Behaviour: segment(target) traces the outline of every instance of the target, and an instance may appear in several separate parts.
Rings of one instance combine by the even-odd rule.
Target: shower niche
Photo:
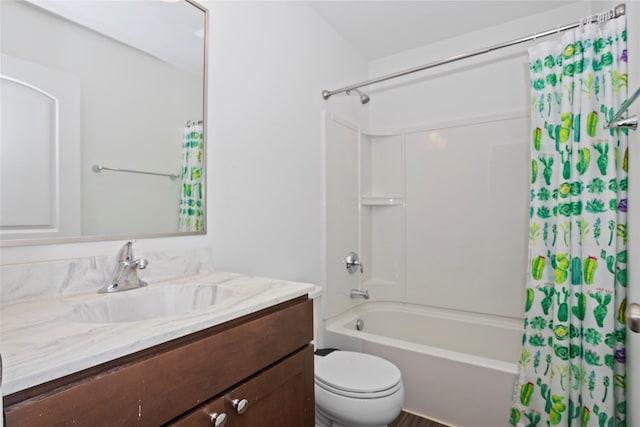
[[[403,300],[404,211],[405,201],[404,193],[403,170],[403,135],[391,134],[380,134],[360,132],[360,249],[365,269],[361,279],[361,288],[370,290],[373,300]]]

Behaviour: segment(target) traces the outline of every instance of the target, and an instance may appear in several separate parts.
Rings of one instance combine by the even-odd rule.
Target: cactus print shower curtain
[[[510,423],[519,426],[625,426],[625,320],[627,272],[626,230],[628,153],[626,133],[620,129],[610,130],[602,127],[627,97],[627,59],[625,22],[623,17],[598,25],[588,25],[566,33],[557,41],[540,43],[529,50],[532,119],[529,251],[529,267],[522,352]]]
[[[181,192],[179,210],[179,219],[178,230],[187,232],[192,231],[201,231],[204,229],[203,216],[203,184],[202,179],[203,151],[203,127],[199,125],[186,126],[183,132],[183,143],[181,181]]]

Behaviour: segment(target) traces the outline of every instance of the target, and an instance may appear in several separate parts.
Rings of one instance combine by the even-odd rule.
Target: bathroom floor
[[[445,425],[438,423],[434,421],[417,416],[403,411],[396,420],[389,424],[389,427],[446,427]]]

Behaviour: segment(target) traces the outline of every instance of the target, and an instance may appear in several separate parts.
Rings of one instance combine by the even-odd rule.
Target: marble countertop
[[[19,302],[0,306],[0,348],[3,364],[2,394],[7,395],[153,346],[260,310],[302,295],[319,296],[321,288],[315,285],[221,272],[210,273],[152,283],[144,288],[110,294],[86,293],[43,300]],[[196,285],[216,285],[217,293],[225,297],[215,304],[184,313],[144,320],[109,323],[91,323],[78,320],[79,308],[93,307],[95,303],[101,304],[106,298],[124,298],[128,295],[140,297],[142,292],[152,290],[157,293],[164,286],[191,286]]]

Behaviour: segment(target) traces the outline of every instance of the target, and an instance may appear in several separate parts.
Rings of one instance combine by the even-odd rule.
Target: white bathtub
[[[508,426],[509,412],[517,371],[522,333],[522,320],[453,311],[399,303],[367,302],[327,321],[323,346],[370,353],[385,358],[398,366],[402,372],[406,395],[404,409],[452,426],[467,427],[497,427]],[[355,330],[356,319],[362,319],[365,325],[361,331]]]

